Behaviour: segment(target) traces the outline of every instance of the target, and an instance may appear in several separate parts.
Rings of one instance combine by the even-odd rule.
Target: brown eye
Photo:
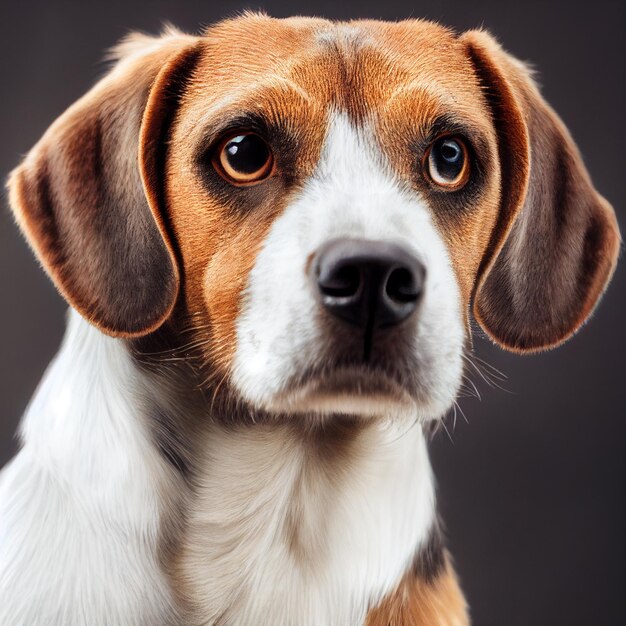
[[[220,144],[213,160],[214,167],[222,176],[232,183],[241,185],[257,183],[267,178],[272,172],[274,160],[270,149],[266,142],[258,135],[253,133],[243,133],[231,136]]]
[[[469,177],[469,161],[467,147],[461,139],[452,137],[441,137],[434,142],[428,151],[426,159],[428,174],[432,181],[439,186],[451,190],[459,189],[466,183]]]

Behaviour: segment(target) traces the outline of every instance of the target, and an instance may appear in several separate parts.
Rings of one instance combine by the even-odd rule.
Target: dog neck
[[[107,578],[119,587],[110,597],[123,594],[127,575],[138,576],[148,585],[157,581],[159,600],[152,603],[164,615],[172,615],[172,604],[185,606],[185,622],[258,624],[258,615],[266,616],[268,624],[362,624],[369,609],[394,589],[405,572],[418,562],[421,551],[427,549],[434,525],[434,490],[426,446],[420,424],[396,423],[393,419],[367,420],[339,417],[305,426],[305,418],[237,425],[213,414],[189,416],[207,407],[190,388],[184,400],[178,383],[168,386],[161,376],[140,368],[123,341],[105,337],[72,312],[63,347],[50,368],[27,413],[22,430],[25,445],[22,453],[44,467],[51,481],[72,486],[83,516],[102,527],[101,540],[107,547],[117,543],[108,535],[118,527],[138,539],[134,547],[120,540],[121,553],[112,555]],[[98,566],[95,561],[75,563],[76,575],[95,582],[101,577],[85,575],[85,568]],[[168,562],[167,573],[155,564]],[[128,549],[135,555],[129,565]],[[172,589],[178,600],[169,600]]]
[[[430,468],[421,429],[416,425],[402,432],[399,427],[380,423],[360,424],[339,420],[323,429],[303,436],[302,430],[292,425],[270,425],[230,429],[211,427],[204,440],[197,488],[190,503],[185,534],[175,562],[176,577],[184,596],[198,598],[191,622],[257,624],[259,615],[265,616],[268,624],[363,624],[368,610],[394,589],[427,540],[433,523],[434,499]]]

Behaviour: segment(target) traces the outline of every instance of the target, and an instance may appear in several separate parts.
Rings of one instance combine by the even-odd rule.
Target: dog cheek
[[[463,347],[466,336],[465,321],[465,314],[467,303],[463,282],[459,277],[459,268],[455,263],[453,246],[450,245],[450,233],[443,233],[435,219],[431,225],[425,222],[420,229],[421,238],[418,245],[429,269],[427,287],[418,321],[415,343],[416,357],[421,364],[416,386],[422,391],[425,408],[425,418],[436,419],[448,410],[455,399],[462,377]]]
[[[434,219],[438,231],[446,246],[459,288],[464,308],[469,306],[481,262],[495,224],[499,208],[497,186],[491,185],[484,193],[479,206],[467,206],[467,211],[463,216],[451,219],[440,211],[433,211]]]
[[[205,269],[202,288],[211,336],[210,347],[210,357],[212,366],[224,372],[231,371],[237,348],[237,323],[244,310],[245,295],[250,281],[250,276],[270,223],[262,225],[258,223],[254,229],[242,229],[225,244],[220,247],[211,258]]]
[[[235,331],[237,318],[240,313],[243,294],[251,264],[247,263],[248,259],[238,254],[230,247],[215,254],[207,266],[204,276],[203,285],[204,297],[211,337],[210,346],[210,355],[212,366],[225,372],[229,370],[233,360],[236,349],[236,335]]]

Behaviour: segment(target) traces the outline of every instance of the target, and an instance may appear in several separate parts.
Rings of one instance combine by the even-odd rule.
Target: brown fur
[[[167,61],[192,42],[192,38],[172,33],[145,55],[126,58],[101,82],[63,114],[50,128],[10,178],[11,202],[17,219],[49,274],[65,298],[89,320],[104,331],[121,336],[144,334],[159,327],[172,310],[177,294],[178,271],[158,213],[149,203],[149,186],[143,187],[137,162],[138,139],[148,97],[160,70],[175,74],[184,63],[184,56],[167,66]],[[156,132],[149,146],[155,150],[161,147],[159,136]],[[129,42],[124,50],[133,48]]]
[[[369,612],[365,626],[466,626],[470,624],[465,601],[452,568],[448,562],[445,570],[432,580],[426,580],[410,573],[402,580],[395,591],[376,607]]]
[[[501,160],[505,177],[498,222],[476,283],[474,314],[490,336],[504,347],[517,351],[534,351],[557,345],[571,336],[591,314],[614,270],[620,245],[620,235],[613,209],[595,190],[572,138],[556,114],[543,99],[525,67],[504,52],[490,36],[483,32],[469,32],[463,36],[489,97],[499,137]]]

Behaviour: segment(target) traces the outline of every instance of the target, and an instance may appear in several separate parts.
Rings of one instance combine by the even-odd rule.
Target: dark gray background
[[[507,392],[482,386],[483,403],[471,399],[461,402],[469,422],[459,421],[450,441],[442,431],[432,445],[443,513],[457,566],[477,626],[555,625],[590,626],[626,623],[626,549],[625,532],[626,442],[625,379],[626,263],[622,263],[598,312],[582,332],[562,348],[539,356],[517,358],[477,339],[477,352],[508,375]],[[299,13],[344,18],[363,16],[396,19],[409,16],[434,18],[460,29],[483,25],[496,34],[512,53],[537,65],[546,98],[555,106],[578,142],[597,187],[614,204],[623,227],[626,190],[625,129],[626,2],[494,2],[460,0],[439,2],[384,0],[361,2],[271,2],[259,3],[126,0],[101,2],[3,2],[0,9],[2,74],[0,171],[4,177],[58,115],[102,74],[102,52],[131,28],[157,32],[165,19],[191,31],[242,8],[263,8],[276,17]],[[0,217],[0,466],[15,452],[15,427],[48,361],[57,349],[63,331],[65,306],[17,233],[4,201]]]

